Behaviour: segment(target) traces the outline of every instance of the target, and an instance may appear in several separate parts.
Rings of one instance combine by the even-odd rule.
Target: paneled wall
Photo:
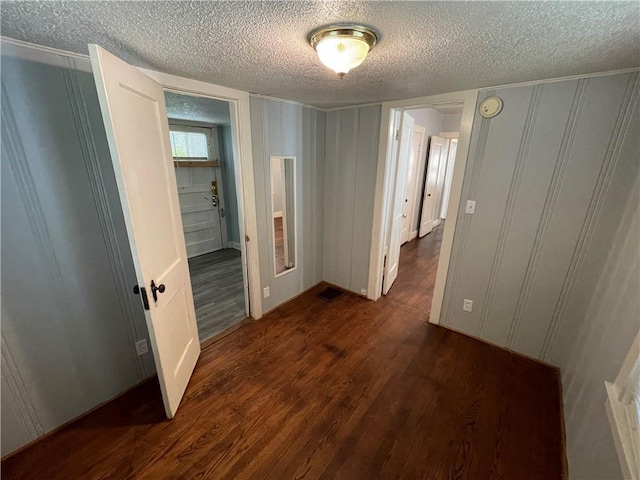
[[[138,358],[133,342],[148,336],[140,300],[131,292],[136,280],[93,78],[90,73],[2,56],[2,140],[1,145],[2,243],[2,451],[3,455],[109,399],[153,373],[154,369],[151,353]]]
[[[638,264],[638,173],[640,153],[638,142],[638,105],[639,79],[638,72],[508,88],[481,92],[479,101],[494,94],[504,99],[504,111],[494,119],[475,118],[461,201],[459,228],[456,232],[441,320],[443,324],[559,366],[563,372],[569,463],[572,478],[619,478],[620,473],[604,411],[604,380],[614,380],[640,324]],[[477,200],[475,215],[464,214],[466,199]],[[462,311],[463,298],[473,300],[473,312]]]
[[[327,120],[324,180],[324,247],[323,280],[327,281],[357,293],[367,289],[372,225],[381,110],[380,106],[344,109],[327,113]]]
[[[622,478],[604,407],[606,396],[604,380],[614,382],[640,326],[640,158],[639,151],[640,113],[636,105],[617,161],[611,168],[609,186],[602,194],[599,211],[578,272],[548,360],[562,368],[567,447],[571,478],[587,479]]]
[[[263,310],[267,312],[322,280],[322,262],[323,200],[325,113],[317,110],[285,102],[252,97],[251,104],[252,139],[258,228],[259,256],[262,288],[270,287],[270,296],[263,300]],[[296,186],[297,264],[295,269],[275,279],[271,215],[270,156],[296,156]]]

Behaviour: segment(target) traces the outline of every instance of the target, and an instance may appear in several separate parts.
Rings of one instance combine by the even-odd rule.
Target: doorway
[[[247,306],[245,302],[245,288],[247,281],[243,274],[234,159],[231,146],[230,107],[226,101],[165,91],[165,100],[169,125],[170,142],[174,164],[183,231],[187,253],[199,338],[202,343],[239,323],[247,317]]]
[[[399,172],[406,168],[406,174],[396,179],[396,190],[404,192],[400,248],[396,278],[384,293],[391,298],[427,313],[430,308],[442,236],[448,201],[447,187],[455,162],[456,142],[459,135],[462,111],[462,105],[451,105],[444,107],[408,108],[403,111],[402,127],[399,141],[398,162],[406,164],[398,166]]]
[[[458,219],[461,192],[477,95],[476,90],[394,102],[385,102],[382,106],[382,118],[378,166],[379,175],[377,180],[369,286],[372,293],[369,298],[375,300],[382,295],[395,295],[402,290],[403,273],[413,269],[414,283],[428,276],[432,279],[430,286],[421,286],[419,294],[411,301],[422,310],[429,313],[429,322],[438,323],[455,229]]]

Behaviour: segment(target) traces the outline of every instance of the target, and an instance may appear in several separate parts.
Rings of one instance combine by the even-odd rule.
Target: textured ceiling
[[[149,1],[132,2],[70,1],[13,2],[4,0],[0,5],[2,35],[26,41],[80,53],[87,53],[87,43],[96,43],[135,65],[266,95],[290,99],[322,107],[330,107],[413,97],[516,82],[633,67],[640,63],[639,2],[536,2],[417,2],[287,1],[283,2]],[[316,27],[330,23],[350,21],[373,27],[380,35],[380,40],[363,65],[349,73],[343,80],[320,64],[307,41],[307,34]]]
[[[230,124],[230,112],[228,102],[201,97],[190,96],[169,92],[165,92],[165,99],[168,117],[172,119],[198,122],[214,124]]]

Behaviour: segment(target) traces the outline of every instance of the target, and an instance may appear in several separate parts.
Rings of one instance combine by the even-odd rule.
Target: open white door
[[[169,130],[162,86],[133,67],[96,45],[88,45],[101,108],[137,276],[140,296],[143,301],[148,329],[167,417],[172,418],[176,412],[197,361],[200,351],[192,292],[169,138]]]
[[[410,201],[411,191],[415,183],[413,180],[414,176],[415,164],[417,161],[418,154],[415,150],[417,137],[414,118],[404,112],[404,123],[413,125],[411,132],[410,146],[408,154],[406,171],[405,176],[405,188],[403,208],[403,214],[401,234],[401,245],[407,242],[409,239],[411,228],[411,215],[413,206],[413,202]]]
[[[453,171],[457,150],[458,138],[449,140],[449,147],[447,155],[447,163],[445,177],[441,211],[440,215],[442,219],[446,219],[449,201]]]
[[[414,125],[414,120],[411,116],[404,114],[402,119],[400,139],[400,143],[396,165],[396,181],[394,195],[394,201],[392,209],[392,224],[388,239],[387,257],[383,285],[383,294],[387,294],[398,274],[400,251],[405,214],[405,200],[407,171],[411,146],[411,142]]]
[[[419,238],[431,232],[433,228],[439,221],[438,213],[436,208],[438,203],[437,195],[438,191],[438,178],[440,166],[445,148],[446,139],[433,135],[430,140],[429,154],[426,174],[419,232]]]

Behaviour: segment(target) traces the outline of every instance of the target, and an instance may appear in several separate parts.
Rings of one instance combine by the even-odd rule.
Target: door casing
[[[231,139],[238,206],[238,217],[240,233],[240,243],[245,284],[245,295],[246,315],[259,320],[263,314],[260,278],[260,269],[258,253],[258,234],[251,136],[250,105],[250,93],[208,83],[150,70],[139,69],[161,84],[165,90],[180,94],[210,98],[229,102],[231,123]]]
[[[429,321],[433,323],[439,323],[446,281],[456,227],[458,221],[457,214],[461,199],[462,187],[469,149],[472,127],[479,89],[382,103],[380,136],[379,143],[373,218],[367,297],[372,300],[380,299],[382,288],[382,278],[386,248],[386,240],[390,226],[390,209],[395,178],[395,132],[399,124],[399,113],[409,108],[422,108],[457,105],[463,104],[463,109],[457,155],[453,173],[447,217],[444,229]]]

